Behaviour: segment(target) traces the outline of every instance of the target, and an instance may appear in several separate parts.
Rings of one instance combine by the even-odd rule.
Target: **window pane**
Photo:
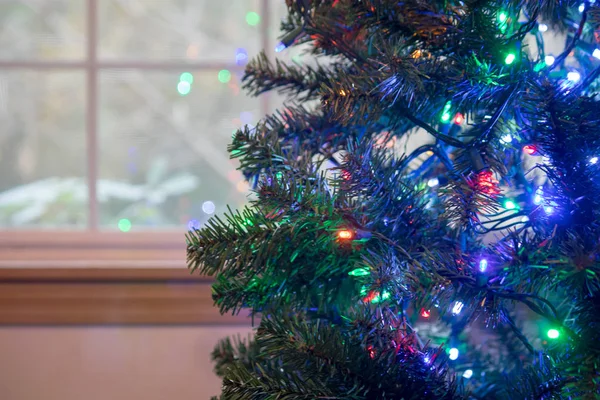
[[[98,2],[100,17],[100,58],[107,59],[174,60],[236,62],[236,49],[243,48],[249,54],[256,54],[260,49],[260,39],[261,21],[259,0],[216,1],[212,0],[103,0]]]
[[[86,41],[85,36],[85,0],[0,0],[0,59],[8,60],[23,59],[80,59],[84,57]]]
[[[87,219],[87,184],[85,179],[86,163],[84,107],[85,80],[83,72],[0,71],[0,120],[2,124],[0,131],[0,227],[84,227]]]
[[[142,227],[177,225],[181,226],[202,224],[214,212],[223,212],[228,204],[236,208],[246,202],[247,185],[226,152],[232,133],[244,123],[254,123],[260,116],[257,100],[247,98],[240,91],[239,75],[226,71],[193,71],[165,72],[138,70],[102,71],[100,85],[101,91],[100,108],[100,179],[98,183],[100,222],[104,226],[126,230]]]

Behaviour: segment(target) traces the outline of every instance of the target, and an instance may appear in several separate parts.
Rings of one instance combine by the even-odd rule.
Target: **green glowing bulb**
[[[552,339],[556,339],[558,338],[560,334],[558,330],[556,329],[549,329],[547,333],[548,338]]]
[[[218,72],[218,80],[222,83],[228,83],[231,79],[231,72],[228,70],[224,69]]]
[[[190,84],[192,84],[194,80],[194,79],[193,75],[189,72],[185,72],[180,75],[180,82],[186,82]]]
[[[370,270],[367,268],[358,268],[351,271],[348,274],[352,276],[363,276],[370,275]]]
[[[498,15],[498,21],[501,23],[505,23],[508,18],[508,17],[507,13],[503,12],[500,12]]]
[[[371,302],[372,304],[376,304],[389,298],[390,297],[390,293],[386,291],[385,291],[380,295],[375,296]]]
[[[190,93],[191,89],[191,86],[189,82],[184,81],[180,81],[177,86],[177,90],[180,95],[184,96]]]
[[[513,63],[514,62],[516,57],[513,53],[509,53],[506,57],[505,60],[505,64],[509,65]]]
[[[517,206],[515,202],[511,200],[506,200],[504,203],[504,208],[509,209],[507,210],[512,210],[517,208]]]
[[[246,22],[249,24],[247,25],[255,26],[260,23],[260,16],[255,12],[248,12],[246,15]]]
[[[123,232],[129,232],[132,226],[130,219],[120,219],[118,222],[118,226],[119,230]]]
[[[442,114],[441,121],[443,122],[447,122],[449,121],[451,117],[449,113],[446,112]]]

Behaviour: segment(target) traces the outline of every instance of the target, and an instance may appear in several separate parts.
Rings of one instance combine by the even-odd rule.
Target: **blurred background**
[[[271,53],[277,38],[280,18],[285,15],[285,2],[281,0],[231,0],[224,2],[205,0],[2,0],[0,4],[0,171],[0,228],[45,228],[131,230],[197,226],[213,214],[224,210],[227,204],[238,206],[244,204],[247,186],[226,153],[226,147],[236,129],[245,124],[252,124],[273,107],[269,98],[249,98],[240,89],[244,65],[264,47]]]
[[[240,88],[244,66],[263,48],[272,56],[281,19],[287,10],[283,0],[1,0],[0,11],[0,398],[8,400],[179,399],[206,399],[219,393],[220,382],[213,373],[209,354],[220,337],[250,332],[249,321],[220,323],[218,312],[201,310],[211,307],[209,281],[195,282],[186,278],[184,231],[201,225],[211,216],[245,204],[249,187],[225,151],[233,133],[244,124],[253,124],[278,104],[276,98],[249,98]],[[280,56],[285,60],[302,63],[302,55],[291,53]]]

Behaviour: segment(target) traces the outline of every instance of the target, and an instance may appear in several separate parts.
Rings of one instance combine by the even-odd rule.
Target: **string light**
[[[534,197],[534,204],[539,205],[543,202],[543,189],[540,185],[536,191],[536,193]]]
[[[428,180],[427,185],[432,188],[438,186],[439,184],[439,179],[437,178],[433,178]]]
[[[548,26],[546,24],[540,23],[538,27],[538,30],[543,33],[544,31],[545,33],[548,29]]]
[[[503,143],[507,144],[512,142],[513,139],[511,134],[504,134],[500,139]]]
[[[454,360],[458,359],[459,355],[459,350],[456,348],[451,348],[449,351],[449,358],[450,360]]]
[[[246,20],[247,24],[251,26],[255,26],[259,24],[261,19],[259,15],[255,12],[248,12],[246,15]]]
[[[470,379],[473,375],[473,371],[471,369],[467,369],[463,374],[462,376],[467,379]]]
[[[513,201],[509,199],[507,200],[505,200],[504,205],[503,203],[504,208],[508,210],[512,210],[517,209],[517,204]]]
[[[555,60],[555,57],[551,55],[546,55],[544,59],[546,65],[550,66],[554,64]]]
[[[352,239],[353,237],[354,236],[352,231],[348,230],[342,230],[338,232],[338,237],[341,239],[347,240],[348,239]]]
[[[592,54],[592,56],[598,59],[600,59],[600,49],[595,49]]]
[[[349,272],[348,275],[353,276],[365,276],[370,275],[370,270],[367,268],[358,268]]]
[[[504,60],[506,65],[510,65],[511,64],[514,62],[516,58],[515,54],[511,53],[509,53]]]
[[[547,334],[548,338],[552,339],[556,339],[560,336],[560,332],[556,329],[549,329],[547,332]]]
[[[580,13],[584,13],[583,12],[585,9],[585,4],[583,3],[579,5],[578,10]]]
[[[481,259],[479,263],[479,268],[480,272],[485,272],[487,269],[488,265],[488,261],[485,259]]]
[[[458,113],[457,113],[454,119],[454,123],[457,125],[461,125],[464,121],[464,116],[462,114]]]
[[[501,23],[503,23],[507,21],[508,17],[507,13],[505,12],[500,12],[498,15],[498,21]]]
[[[529,155],[532,155],[537,152],[537,150],[536,146],[532,145],[526,145],[523,147],[523,151]]]
[[[279,52],[283,51],[286,47],[286,46],[283,42],[279,42],[275,47],[275,52],[279,53]]]
[[[430,310],[422,309],[420,315],[424,318],[429,318],[431,316],[431,312]]]
[[[464,306],[463,302],[457,301],[454,305],[452,309],[452,314],[455,315],[459,315],[462,310]]]
[[[599,159],[598,157],[592,157],[591,159],[590,157],[589,163],[592,164],[592,165],[597,163]]]
[[[567,79],[572,82],[578,82],[581,78],[581,76],[579,72],[575,71],[571,71],[567,73]]]
[[[122,232],[128,232],[131,230],[132,224],[130,220],[125,218],[118,220],[118,229]]]
[[[431,363],[429,362],[431,361],[429,356],[425,356],[424,358],[424,362],[427,364]]]
[[[451,103],[449,100],[445,105],[442,113],[441,120],[441,121],[445,123],[449,121],[451,117],[450,112],[451,107]]]

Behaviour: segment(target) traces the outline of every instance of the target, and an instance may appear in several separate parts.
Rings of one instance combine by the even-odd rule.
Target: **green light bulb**
[[[512,210],[517,208],[517,206],[515,202],[511,200],[506,200],[504,203],[504,208],[509,209],[507,210]]]
[[[230,81],[231,79],[231,72],[228,70],[224,69],[218,72],[218,80],[222,83],[226,83]]]
[[[118,222],[118,226],[119,230],[123,232],[129,232],[132,226],[131,220],[123,218],[125,219],[120,219]]]
[[[505,64],[509,65],[513,63],[514,62],[516,58],[515,54],[511,53],[510,53],[506,56],[505,60]]]
[[[193,75],[189,72],[185,72],[180,75],[180,81],[182,82],[186,82],[190,84],[192,84],[194,80],[194,79]]]
[[[500,12],[498,15],[498,21],[501,23],[503,23],[507,21],[508,17],[507,13],[505,12]]]
[[[548,338],[552,339],[556,339],[560,336],[560,332],[556,329],[549,329],[547,333]]]
[[[450,115],[450,114],[446,112],[442,115],[441,120],[443,122],[447,122],[449,121],[451,116]]]
[[[370,275],[370,270],[367,268],[358,268],[349,272],[348,274],[352,276],[363,276]]]

